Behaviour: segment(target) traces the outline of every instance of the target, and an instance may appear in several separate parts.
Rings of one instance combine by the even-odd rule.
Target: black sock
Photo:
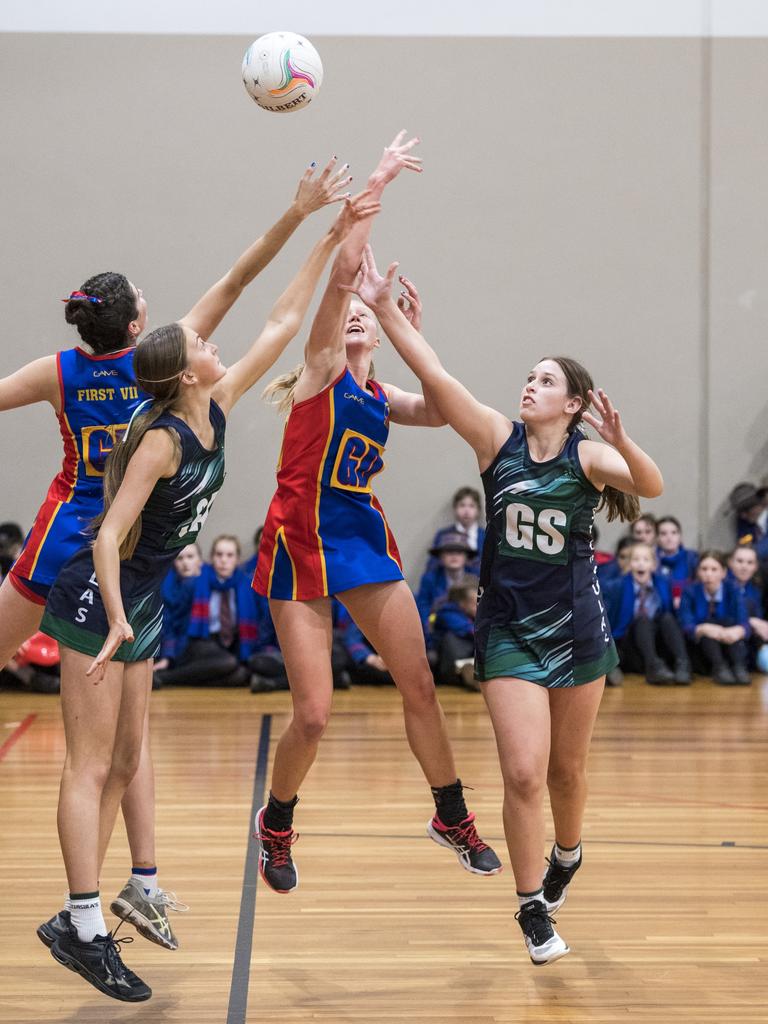
[[[291,801],[285,802],[276,799],[270,791],[269,799],[263,817],[264,826],[272,831],[283,832],[288,831],[292,828],[293,816],[293,810],[298,801],[298,795],[294,796]]]
[[[466,819],[469,813],[464,800],[461,780],[457,779],[455,783],[441,787],[432,787],[432,793],[438,815],[443,824],[451,826],[455,825]]]

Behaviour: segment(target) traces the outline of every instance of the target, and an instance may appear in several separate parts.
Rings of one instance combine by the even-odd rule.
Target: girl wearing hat
[[[381,278],[368,247],[354,290],[373,311],[397,350],[450,424],[475,449],[485,489],[488,526],[483,553],[476,630],[476,670],[494,726],[504,783],[504,824],[520,905],[518,918],[532,962],[543,965],[570,951],[548,915],[564,902],[566,891],[581,863],[581,828],[587,789],[586,764],[590,740],[607,673],[617,664],[592,555],[592,522],[597,507],[606,506],[609,517],[632,521],[639,514],[637,496],[655,497],[662,492],[662,477],[654,461],[629,438],[606,392],[595,392],[588,372],[571,358],[547,357],[534,364],[522,389],[519,422],[483,404],[443,368],[437,355],[397,308],[390,293],[397,263]],[[543,794],[548,787],[557,840],[545,875]],[[588,422],[607,444],[587,440],[579,426]],[[591,403],[599,416],[586,411]]]

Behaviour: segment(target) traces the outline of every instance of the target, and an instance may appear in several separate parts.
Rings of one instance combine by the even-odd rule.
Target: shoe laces
[[[477,852],[481,852],[489,848],[478,835],[474,821],[474,815],[471,814],[466,820],[466,824],[462,826],[462,822],[458,825],[449,827],[447,830],[450,834],[452,840]]]
[[[538,899],[532,901],[514,915],[524,928],[525,932],[533,941],[537,945],[541,945],[552,937],[552,925],[556,924],[556,920],[549,916],[544,903]]]
[[[269,844],[268,849],[269,858],[273,867],[283,867],[290,861],[290,848],[299,838],[299,834],[291,830],[285,833],[277,833],[262,827],[259,833],[254,834],[261,842]]]
[[[119,924],[113,933],[108,934],[105,951],[105,955],[108,967],[116,977],[125,974],[127,969],[120,957],[123,945],[133,943],[134,939],[130,936],[124,936],[117,940],[115,938],[116,933],[120,926]]]
[[[174,892],[168,891],[158,888],[157,892],[152,898],[152,902],[159,903],[166,907],[170,910],[181,913],[189,911],[189,906],[179,900]]]

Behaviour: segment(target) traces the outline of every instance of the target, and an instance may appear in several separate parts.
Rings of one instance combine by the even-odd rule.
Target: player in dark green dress
[[[594,391],[591,377],[581,365],[567,357],[543,358],[531,369],[521,395],[519,423],[481,403],[441,366],[439,358],[396,305],[391,294],[396,264],[381,278],[368,248],[355,288],[448,422],[475,449],[485,488],[488,525],[483,551],[476,633],[476,670],[493,724],[504,782],[504,826],[520,904],[518,918],[532,962],[545,965],[570,951],[548,915],[563,903],[568,885],[581,863],[581,829],[587,790],[586,765],[589,744],[607,673],[617,661],[605,613],[592,550],[592,520],[597,507],[606,506],[609,518],[635,519],[639,511],[637,497],[657,497],[664,484],[656,464],[626,434],[618,414],[603,390]],[[555,829],[555,845],[545,874],[543,796],[548,788]],[[582,421],[593,427],[605,443],[588,440],[581,428]],[[591,403],[600,418],[587,411]]]
[[[49,597],[43,628],[61,644],[61,697],[67,747],[58,808],[59,833],[69,886],[67,929],[51,945],[52,957],[107,995],[130,1003],[150,998],[151,989],[124,965],[103,917],[98,888],[99,874],[122,796],[137,768],[154,657],[159,649],[162,612],[160,583],[179,549],[197,538],[224,477],[224,423],[231,408],[277,359],[300,327],[320,275],[333,250],[355,222],[378,211],[365,192],[345,207],[274,307],[262,333],[245,356],[227,370],[218,359],[218,349],[186,325],[174,324],[155,330],[137,347],[134,365],[137,383],[154,400],[138,410],[107,462],[104,483],[104,512],[95,522],[97,534],[94,546],[78,553],[62,569]]]

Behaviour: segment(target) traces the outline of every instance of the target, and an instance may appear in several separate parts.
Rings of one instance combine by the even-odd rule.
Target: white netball
[[[323,66],[319,55],[313,45],[304,37],[292,32],[273,32],[261,36],[250,45],[245,54],[242,66],[243,82],[248,93],[262,109],[277,112],[291,112],[307,106],[317,95],[323,79]]]

